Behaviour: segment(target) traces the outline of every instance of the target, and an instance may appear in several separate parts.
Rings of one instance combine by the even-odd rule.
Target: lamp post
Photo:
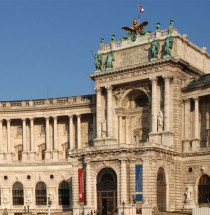
[[[123,200],[122,204],[123,208],[123,215],[125,215],[124,212],[125,202]]]

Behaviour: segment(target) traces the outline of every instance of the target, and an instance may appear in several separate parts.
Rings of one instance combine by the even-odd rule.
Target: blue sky
[[[116,35],[116,40],[120,40],[121,37],[126,34],[120,27],[131,25],[133,18],[137,18],[138,3],[140,2],[146,11],[141,14],[141,21],[149,21],[148,29],[155,31],[156,22],[161,22],[161,29],[168,28],[170,18],[174,20],[174,25],[181,34],[188,34],[188,39],[200,47],[207,46],[207,50],[210,54],[210,0],[143,0],[139,1],[135,0],[0,0],[0,101],[15,100],[40,99],[74,96],[94,93],[94,84],[90,79],[88,75],[94,72],[94,60],[90,51],[96,52],[99,48],[101,36],[105,38],[105,43],[110,43],[112,33]]]

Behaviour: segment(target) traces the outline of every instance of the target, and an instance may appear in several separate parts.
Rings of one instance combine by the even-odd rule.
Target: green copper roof
[[[210,74],[206,74],[199,77],[199,78],[189,83],[188,86],[189,87],[197,86],[202,85],[206,85],[210,84]]]

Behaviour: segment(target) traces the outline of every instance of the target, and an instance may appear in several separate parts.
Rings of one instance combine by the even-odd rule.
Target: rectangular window
[[[18,153],[18,161],[21,161],[22,159],[22,150],[19,150]]]
[[[42,160],[45,160],[45,150],[42,150],[41,152]]]
[[[41,126],[41,133],[45,133],[46,131],[46,126]]]

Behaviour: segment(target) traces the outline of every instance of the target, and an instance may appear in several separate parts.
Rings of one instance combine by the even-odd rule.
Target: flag
[[[139,11],[140,13],[144,12],[144,8],[140,5],[139,6]]]

